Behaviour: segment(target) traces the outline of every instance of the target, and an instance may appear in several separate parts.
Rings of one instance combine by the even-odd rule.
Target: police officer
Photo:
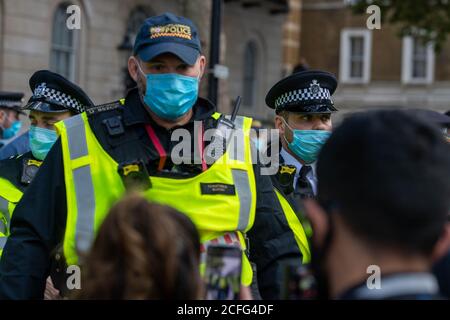
[[[32,181],[48,152],[57,139],[54,124],[84,111],[85,107],[93,103],[79,87],[60,75],[46,70],[42,70],[33,74],[29,81],[30,88],[33,94],[23,110],[30,110],[29,118],[31,123],[29,134],[29,147],[31,151],[0,162],[0,255],[2,251],[9,233],[9,228],[11,216],[15,207],[21,198],[23,193]]]
[[[188,215],[199,228],[203,250],[211,243],[227,243],[239,246],[243,249],[242,284],[248,286],[255,283],[250,261],[257,266],[260,290],[263,299],[278,294],[280,282],[276,272],[280,262],[287,255],[300,257],[301,253],[274,193],[270,178],[260,174],[259,165],[251,163],[250,140],[251,119],[238,116],[233,120],[215,112],[215,106],[198,96],[199,82],[204,73],[206,62],[202,54],[197,29],[190,20],[167,13],[146,19],[135,40],[133,56],[129,58],[128,67],[130,75],[138,84],[137,88],[130,90],[124,99],[90,108],[86,112],[57,124],[60,137],[49,153],[38,174],[16,209],[12,222],[12,231],[0,264],[0,296],[11,298],[41,298],[49,267],[48,252],[61,243],[67,264],[81,264],[112,202],[118,199],[128,190],[139,190],[147,199],[171,206]],[[237,139],[243,147],[236,152],[229,152],[229,146],[219,158],[215,158],[219,153],[207,153],[207,148],[212,144],[202,138],[202,133],[209,129],[219,129],[228,125],[241,129]],[[173,141],[174,135],[182,136],[187,133],[189,138],[188,148],[183,148],[181,157],[173,157],[180,141]],[[45,189],[37,186],[48,185]]]
[[[317,178],[315,172],[315,162],[322,146],[330,135],[332,127],[331,114],[337,110],[334,106],[331,97],[337,86],[337,80],[333,75],[327,72],[312,70],[307,70],[294,73],[278,82],[271,88],[266,97],[266,104],[276,112],[275,121],[275,127],[279,130],[281,146],[277,151],[274,144],[269,147],[269,152],[277,152],[279,156],[279,169],[277,174],[270,176],[279,202],[282,207],[302,254],[301,263],[306,264],[311,261],[311,252],[308,239],[312,234],[312,229],[305,215],[303,205],[296,198],[309,198],[314,197],[317,191]],[[290,264],[298,265],[300,261],[294,260]]]
[[[275,126],[279,131],[281,137],[280,164],[280,172],[274,182],[287,194],[294,192],[303,198],[313,197],[317,192],[317,177],[315,171],[315,163],[320,149],[331,134],[332,126],[331,114],[337,111],[331,98],[337,86],[337,81],[334,75],[323,71],[309,70],[292,74],[278,82],[271,88],[266,97],[266,104],[276,112],[275,121]]]
[[[10,143],[20,130],[22,125],[19,119],[19,114],[21,114],[20,108],[22,104],[24,94],[17,92],[0,92],[0,160],[1,158],[1,151],[6,145]]]

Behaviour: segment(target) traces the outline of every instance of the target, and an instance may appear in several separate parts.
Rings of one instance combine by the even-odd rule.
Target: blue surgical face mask
[[[140,71],[146,78],[146,92],[143,99],[145,104],[158,116],[167,120],[174,120],[179,118],[188,112],[194,105],[198,97],[199,77],[193,77],[170,73],[164,74],[145,74],[138,63]]]
[[[36,159],[40,160],[44,160],[49,151],[58,138],[56,131],[48,129],[38,127],[34,126],[30,126],[29,135],[30,147],[33,155]]]
[[[13,137],[20,131],[22,123],[20,122],[22,121],[14,121],[10,127],[8,128],[3,128],[2,139],[9,139]]]
[[[293,139],[291,143],[288,142],[285,136],[283,136],[285,140],[288,144],[289,149],[307,164],[315,162],[322,147],[330,136],[331,132],[323,130],[296,130],[291,128],[284,119],[283,120],[286,125],[293,133]]]

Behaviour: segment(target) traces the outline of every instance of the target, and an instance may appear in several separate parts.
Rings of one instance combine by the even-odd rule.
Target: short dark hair
[[[347,118],[335,131],[322,149],[317,165],[319,202],[326,208],[336,207],[337,212],[355,234],[373,245],[382,247],[389,246],[410,253],[430,254],[444,227],[450,207],[450,145],[446,143],[437,129],[403,111],[393,111],[380,110],[355,114]]]

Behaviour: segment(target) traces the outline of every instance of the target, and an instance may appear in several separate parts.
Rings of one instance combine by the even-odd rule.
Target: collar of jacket
[[[129,126],[137,124],[149,123],[153,126],[157,126],[146,109],[148,107],[144,105],[139,95],[139,92],[137,88],[132,88],[134,89],[129,90],[126,96],[123,111],[123,120],[125,125]],[[213,113],[216,112],[216,107],[209,100],[199,97],[193,107],[193,116],[189,121],[189,123],[196,121],[201,121],[210,118]]]
[[[431,273],[425,272],[406,272],[404,273],[396,273],[381,275],[379,282],[380,287],[376,288],[368,288],[368,280],[367,280],[347,290],[337,298],[339,299],[348,300],[360,299],[367,300],[400,299],[403,297],[414,297],[417,299],[429,299],[439,295],[439,287],[436,278]]]

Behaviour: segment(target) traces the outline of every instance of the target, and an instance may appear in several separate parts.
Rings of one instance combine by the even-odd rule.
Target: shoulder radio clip
[[[128,190],[132,190],[143,191],[151,188],[151,183],[149,175],[147,170],[142,160],[134,161],[119,164],[118,172],[121,177],[125,187]]]

